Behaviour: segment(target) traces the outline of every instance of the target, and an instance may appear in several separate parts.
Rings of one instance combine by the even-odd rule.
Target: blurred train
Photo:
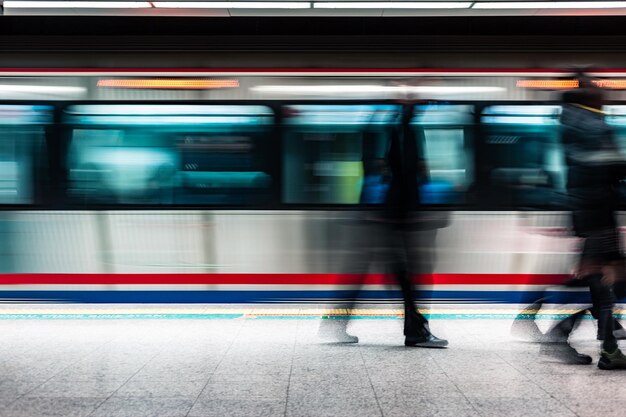
[[[421,191],[427,216],[444,219],[445,227],[425,230],[427,246],[415,249],[425,255],[423,301],[435,303],[525,303],[537,299],[550,287],[561,302],[584,302],[585,291],[558,287],[570,271],[579,243],[570,236],[565,187],[565,163],[559,139],[560,92],[577,86],[567,70],[489,69],[56,69],[0,68],[0,302],[172,303],[324,303],[342,300],[360,280],[343,267],[347,228],[363,210],[375,210],[380,198],[363,196],[364,183],[380,184],[382,178],[366,178],[363,167],[364,154],[384,159],[391,131],[399,122],[403,107],[411,107],[411,126],[424,132],[424,151],[430,178]],[[607,120],[615,129],[618,143],[626,151],[626,70],[596,70],[597,83],[608,90]],[[385,303],[401,299],[383,265],[374,265],[358,297],[364,301]]]

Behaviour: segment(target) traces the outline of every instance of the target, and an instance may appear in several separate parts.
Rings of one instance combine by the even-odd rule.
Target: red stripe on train
[[[392,275],[380,274],[368,274],[364,275],[352,274],[231,274],[227,273],[207,274],[192,273],[142,274],[76,274],[72,273],[32,274],[0,274],[0,285],[69,285],[92,284],[112,285],[119,284],[156,284],[185,285],[198,284],[215,285],[222,284],[261,285],[349,285],[354,284],[385,285],[395,283]],[[415,281],[425,285],[531,285],[559,285],[567,279],[569,275],[559,274],[435,274],[415,276]]]

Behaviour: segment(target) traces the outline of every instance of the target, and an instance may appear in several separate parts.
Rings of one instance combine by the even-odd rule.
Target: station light
[[[31,93],[52,94],[71,95],[84,93],[87,91],[85,87],[71,86],[57,86],[35,85],[6,84],[4,85],[0,85],[0,93]]]
[[[406,91],[411,93],[454,94],[500,93],[506,91],[506,88],[494,86],[418,86],[414,87],[398,87],[398,91]]]
[[[579,87],[579,81],[574,79],[565,80],[553,79],[535,79],[531,80],[518,80],[515,85],[519,88],[540,89],[553,90],[574,89]],[[598,79],[591,82],[600,88],[611,89],[626,89],[626,79]]]
[[[78,9],[83,8],[120,9],[137,8],[151,8],[150,2],[144,1],[42,1],[6,0],[2,3],[5,9],[18,8],[38,8],[42,9],[59,8],[74,8]]]
[[[579,84],[578,80],[568,79],[570,80],[548,79],[534,79],[530,80],[519,80],[515,83],[518,88],[541,89],[558,89],[569,89],[578,88]]]
[[[473,2],[405,2],[348,2],[342,1],[344,2],[314,2],[313,8],[336,9],[469,9]]]
[[[626,8],[626,1],[578,1],[532,2],[523,2],[519,1],[513,2],[481,2],[483,1],[474,3],[472,8],[475,9],[587,9],[610,8]]]
[[[292,2],[288,1],[282,2],[261,2],[257,1],[227,2],[190,2],[186,1],[180,2],[173,2],[153,2],[154,7],[159,8],[184,8],[191,9],[195,8],[204,9],[307,9],[311,8],[311,3],[307,1],[301,2]]]
[[[405,93],[420,94],[465,94],[488,93],[499,93],[507,90],[503,87],[489,86],[396,86],[370,85],[264,85],[260,86],[251,87],[250,90],[256,93],[285,94],[373,94],[401,94]]]
[[[345,94],[350,93],[386,93],[392,91],[394,87],[390,87],[378,85],[264,85],[260,86],[251,87],[250,90],[257,93],[292,94],[337,94],[341,93]]]
[[[97,87],[106,88],[139,89],[164,89],[187,90],[218,89],[225,88],[235,88],[239,87],[239,81],[230,79],[102,79],[97,82]]]
[[[626,89],[626,79],[603,79],[599,80],[594,80],[593,83],[597,86],[601,88],[612,89]]]

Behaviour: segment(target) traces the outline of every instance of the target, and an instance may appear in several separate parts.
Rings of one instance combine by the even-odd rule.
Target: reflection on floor
[[[438,318],[430,323],[434,333],[451,341],[449,350],[431,350],[402,347],[402,322],[390,314],[387,319],[365,318],[351,322],[350,331],[361,339],[356,345],[321,343],[317,337],[319,318],[308,317],[280,320],[242,315],[231,318],[139,318],[99,320],[84,316],[44,319],[42,311],[28,319],[23,312],[0,319],[0,415],[4,417],[21,416],[282,416],[526,416],[622,416],[626,407],[626,371],[602,371],[593,366],[564,365],[540,354],[538,345],[514,341],[509,334],[511,319],[468,319]],[[574,346],[598,359],[598,348],[593,321],[585,320],[574,335]],[[549,320],[542,320],[541,327],[549,325]]]

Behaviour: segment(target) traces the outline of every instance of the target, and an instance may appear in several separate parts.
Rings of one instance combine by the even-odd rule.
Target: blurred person
[[[598,323],[598,339],[602,340],[601,356],[597,366],[602,369],[626,368],[626,358],[618,347],[616,336],[621,336],[622,331],[613,316],[613,308],[616,297],[624,297],[626,273],[615,215],[618,197],[617,187],[619,179],[626,176],[626,163],[615,142],[611,128],[606,124],[602,110],[603,92],[587,77],[579,75],[579,89],[565,93],[563,99],[564,103],[561,119],[562,129],[562,140],[565,150],[568,169],[567,188],[572,211],[572,218],[575,235],[583,240],[583,246],[573,279],[567,284],[589,287],[593,306],[591,310]],[[582,310],[558,323],[542,338],[544,353],[555,353],[568,362],[589,364],[593,361],[590,356],[578,353],[568,342],[569,335],[586,310]],[[540,307],[541,301],[532,308]]]
[[[589,356],[578,352],[566,342],[569,336],[576,328],[583,316],[589,311],[595,320],[599,319],[598,303],[582,309],[561,321],[544,334],[537,325],[536,318],[544,304],[558,301],[546,296],[527,306],[515,319],[512,325],[511,331],[514,336],[525,341],[547,343],[542,349],[543,354],[553,354],[565,362],[575,364],[590,364],[593,359]],[[563,283],[564,287],[573,288],[588,287],[587,280],[581,279],[586,272],[580,272],[575,270],[572,277]],[[626,340],[626,330],[618,320],[614,317],[613,326],[613,334],[616,340]],[[626,298],[626,282],[617,282],[613,289],[616,299]],[[599,326],[596,337],[603,341],[604,337]]]
[[[404,324],[405,346],[418,347],[445,348],[449,341],[438,338],[431,333],[427,318],[420,313],[416,305],[416,288],[412,280],[417,272],[433,272],[425,252],[433,247],[436,227],[430,226],[420,209],[419,187],[428,181],[427,169],[422,153],[423,132],[419,129],[413,129],[410,124],[413,106],[409,103],[402,102],[401,122],[392,132],[385,160],[365,154],[363,190],[361,196],[361,203],[383,203],[381,209],[368,212],[349,233],[349,239],[352,246],[348,249],[350,261],[346,262],[347,271],[357,276],[356,284],[343,307],[350,313],[354,307],[357,296],[373,261],[378,257],[402,290],[404,309]],[[348,320],[323,320],[320,327],[319,336],[339,342],[356,343],[358,338],[346,332]],[[384,178],[389,178],[387,186]],[[421,246],[415,250],[418,242]],[[424,242],[425,235],[429,238]]]

